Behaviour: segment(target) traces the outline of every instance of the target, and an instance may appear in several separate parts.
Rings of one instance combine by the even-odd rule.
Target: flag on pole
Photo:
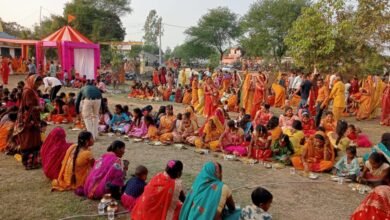
[[[68,13],[67,18],[68,23],[71,23],[74,19],[75,21],[76,17],[70,14],[69,15]]]

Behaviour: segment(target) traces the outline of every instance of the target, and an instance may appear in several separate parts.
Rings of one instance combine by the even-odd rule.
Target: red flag
[[[68,14],[67,19],[68,23],[71,23],[74,19],[75,21],[76,17],[72,15]]]

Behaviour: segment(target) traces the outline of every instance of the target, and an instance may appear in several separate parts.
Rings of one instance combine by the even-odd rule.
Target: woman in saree
[[[190,112],[186,112],[183,117],[183,119],[179,126],[173,133],[173,142],[178,143],[185,143],[187,138],[194,134],[195,130],[196,132],[197,127],[194,121],[192,120],[191,119],[191,114]]]
[[[325,129],[325,133],[334,132],[336,128],[337,124],[337,122],[334,118],[333,113],[330,111],[329,110],[326,114],[325,118],[321,120],[320,127],[323,127]]]
[[[196,107],[195,106],[195,110],[198,114],[203,115],[204,111],[205,101],[204,82],[202,81],[200,81],[198,85],[198,103]]]
[[[284,130],[284,134],[288,135],[289,137],[289,139],[293,147],[295,156],[301,155],[302,151],[302,144],[305,139],[305,134],[304,134],[302,125],[301,121],[297,120],[295,120],[292,125],[292,128]]]
[[[364,161],[367,161],[371,153],[376,152],[381,153],[386,159],[389,164],[390,162],[390,133],[388,132],[382,134],[381,140],[378,144],[373,146],[370,153],[365,154],[363,157]]]
[[[205,101],[205,105],[203,114],[205,117],[209,117],[213,115],[218,105],[219,104],[215,103],[215,97],[218,97],[218,93],[217,89],[214,84],[211,78],[207,76],[206,80],[206,84],[204,85]]]
[[[131,137],[135,137],[139,138],[143,136],[147,132],[147,128],[143,118],[141,109],[139,108],[135,108],[133,111],[133,120],[129,130],[128,135]]]
[[[187,106],[185,109],[185,113],[187,113],[187,111],[190,115],[190,119],[195,123],[196,127],[196,129],[199,128],[199,124],[198,119],[196,115],[193,107],[191,106]]]
[[[234,154],[240,156],[244,156],[248,154],[248,150],[246,146],[243,145],[244,141],[244,132],[242,128],[237,128],[234,121],[230,120],[228,122],[224,132],[221,136],[219,140],[220,144],[220,148],[222,152],[224,152],[228,154]]]
[[[61,127],[55,127],[49,134],[43,144],[40,152],[42,161],[42,165],[44,173],[47,177],[51,180],[57,179],[61,169],[61,163],[63,160],[68,149],[72,144],[66,141],[66,134],[65,130]]]
[[[175,91],[174,100],[176,103],[182,103],[183,95],[183,91],[181,87],[177,87]]]
[[[205,164],[193,183],[191,188],[187,195],[187,196],[180,213],[180,219],[185,220],[189,219],[206,220],[212,219],[216,220],[229,219],[239,219],[240,211],[236,209],[232,194],[232,190],[225,184],[222,181],[222,167],[219,163],[207,162]],[[229,212],[224,212],[225,206],[228,208]]]
[[[252,123],[254,128],[255,128],[259,125],[263,125],[263,126],[267,125],[268,122],[273,115],[272,114],[270,111],[270,107],[272,107],[268,104],[263,104],[259,110],[256,113]]]
[[[358,120],[363,120],[368,119],[371,113],[371,110],[373,98],[375,92],[374,83],[371,76],[368,76],[364,83],[363,88],[361,91],[361,96],[359,100],[358,99],[359,107],[357,111],[356,118]]]
[[[173,130],[175,127],[176,116],[173,113],[173,106],[171,105],[167,105],[166,108],[166,115],[162,116],[160,119],[159,132],[160,138],[159,138],[161,142],[168,143],[169,143],[173,141],[173,133],[172,135]]]
[[[217,116],[213,116],[206,122],[202,135],[198,137],[193,136],[194,140],[195,147],[198,148],[207,148],[211,150],[211,151],[215,151],[219,150],[219,139],[222,134],[224,131],[224,126],[220,121]]]
[[[163,68],[160,68],[159,80],[162,85],[165,85],[167,82],[166,78],[167,72],[166,67],[161,67]]]
[[[180,210],[185,199],[185,196],[182,190],[182,182],[180,178],[182,174],[183,164],[180,160],[170,160],[165,168],[165,172],[161,172],[155,175],[145,187],[144,192],[138,200],[131,214],[131,219],[136,220],[149,220],[153,219],[170,220],[175,220],[179,219]]]
[[[78,143],[73,145],[69,147],[62,161],[61,169],[59,173],[57,179],[52,180],[52,190],[64,191],[69,190],[74,190],[83,187],[88,174],[94,163],[94,159],[90,148],[94,145],[94,140],[91,133],[86,131],[82,131],[78,136]]]
[[[356,209],[352,215],[350,219],[353,220],[357,220],[380,219],[390,219],[390,169],[388,169],[386,174],[382,181],[382,185],[375,187],[371,193],[364,199]]]
[[[311,81],[311,86],[312,84],[309,94],[309,96],[307,104],[308,104],[310,113],[312,115],[316,115],[316,103],[319,91],[319,86],[318,88],[317,83],[319,76],[319,74],[315,74],[313,73]]]
[[[275,116],[273,116],[268,122],[266,126],[267,129],[271,135],[271,139],[272,141],[271,145],[273,145],[274,144],[276,140],[278,140],[280,136],[281,136],[283,132],[280,126],[279,125],[279,118]]]
[[[343,157],[346,153],[346,148],[349,147],[350,143],[350,139],[348,138],[346,133],[348,128],[348,124],[347,122],[343,120],[339,120],[337,123],[336,130],[333,132],[331,132],[327,133],[328,139],[329,137],[330,142],[336,150],[337,152],[337,158],[339,158]]]
[[[182,101],[182,104],[187,105],[191,105],[192,96],[192,92],[190,88],[187,87],[189,86],[185,86],[184,93]]]
[[[299,119],[295,114],[294,116],[293,109],[290,107],[286,107],[285,109],[285,113],[279,117],[279,125],[282,129],[283,130],[292,128],[292,125],[295,120],[299,120]]]
[[[162,93],[163,101],[169,101],[170,95],[171,97],[172,89],[173,88],[168,87],[162,87]]]
[[[323,132],[319,131],[312,137],[306,142],[301,156],[295,156],[290,159],[294,167],[298,170],[302,170],[314,172],[321,172],[329,170],[333,167],[335,158],[333,146],[330,143],[326,136]]]
[[[387,83],[382,96],[381,109],[381,117],[380,124],[386,126],[390,126],[390,79]]]
[[[156,67],[153,72],[152,77],[152,82],[154,86],[159,86],[160,84],[159,74],[158,67]]]
[[[100,157],[95,163],[86,180],[81,194],[83,194],[90,199],[99,199],[103,197],[103,195],[108,193],[117,200],[120,200],[121,194],[121,190],[124,185],[124,180],[126,172],[128,168],[126,164],[127,161],[123,161],[123,165],[121,159],[125,152],[125,143],[121,141],[116,140],[108,147],[107,152]]]
[[[199,103],[198,92],[198,88],[199,84],[198,79],[199,78],[195,77],[191,84],[191,105],[195,108]]]
[[[15,123],[17,119],[17,113],[15,112],[10,112],[4,116],[5,119],[2,118],[1,122],[0,123],[0,152],[4,151],[7,149],[10,138],[11,138]]]
[[[235,111],[236,113],[238,110],[238,100],[237,91],[236,93],[235,89],[231,89],[232,93],[232,95],[228,98],[227,103],[227,107],[228,111],[233,112]]]
[[[37,75],[32,75],[27,78],[26,83],[23,89],[22,99],[20,104],[19,109],[18,115],[13,134],[17,140],[20,145],[20,149],[22,157],[22,162],[26,169],[40,168],[39,153],[42,142],[41,143],[40,122],[41,124],[40,115],[41,107],[39,102],[39,98],[37,90],[42,85],[43,81],[41,77]]]
[[[377,111],[381,106],[381,100],[386,84],[381,80],[379,76],[375,76],[374,81],[374,87],[375,87],[372,99],[371,108],[371,113],[369,118],[374,119],[377,117]]]
[[[273,82],[272,87],[271,87],[275,94],[275,99],[274,106],[275,108],[279,108],[283,107],[285,102],[286,96],[286,91],[285,87],[282,86],[278,84],[274,83]]]

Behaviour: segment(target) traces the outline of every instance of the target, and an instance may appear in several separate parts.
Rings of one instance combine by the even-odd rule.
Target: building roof
[[[16,39],[16,37],[5,32],[0,32],[0,38],[11,39]]]
[[[43,39],[42,40],[42,41],[57,42],[68,41],[72,42],[81,43],[93,44],[93,42],[71,27],[69,26],[65,26],[63,27],[47,37]]]

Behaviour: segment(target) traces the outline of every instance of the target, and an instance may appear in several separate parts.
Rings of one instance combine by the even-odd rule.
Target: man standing
[[[50,64],[49,72],[51,77],[56,77],[57,69],[53,61],[51,61]]]
[[[77,97],[76,102],[76,111],[78,115],[80,112],[80,104],[83,99],[83,103],[81,107],[81,115],[83,118],[87,131],[91,132],[95,140],[96,140],[98,134],[98,130],[99,112],[101,105],[102,94],[100,90],[93,84],[93,82],[88,80],[87,84],[80,91]]]
[[[311,81],[309,79],[309,75],[311,74],[306,74],[303,79],[303,81],[300,86],[300,90],[301,100],[299,106],[299,108],[304,108],[302,107],[306,106],[309,96],[312,85]]]
[[[325,108],[321,108],[321,106],[327,98],[329,94],[329,90],[327,86],[324,85],[324,83],[323,79],[318,79],[317,81],[318,91],[318,95],[316,101],[316,114],[315,119],[316,127],[319,127],[324,109]]]
[[[28,71],[29,69],[29,74],[36,74],[36,67],[34,62],[30,59],[29,58]]]
[[[46,92],[50,87],[50,100],[53,102],[62,86],[62,84],[60,80],[55,77],[48,76],[50,77],[45,77],[43,80],[44,86]]]

